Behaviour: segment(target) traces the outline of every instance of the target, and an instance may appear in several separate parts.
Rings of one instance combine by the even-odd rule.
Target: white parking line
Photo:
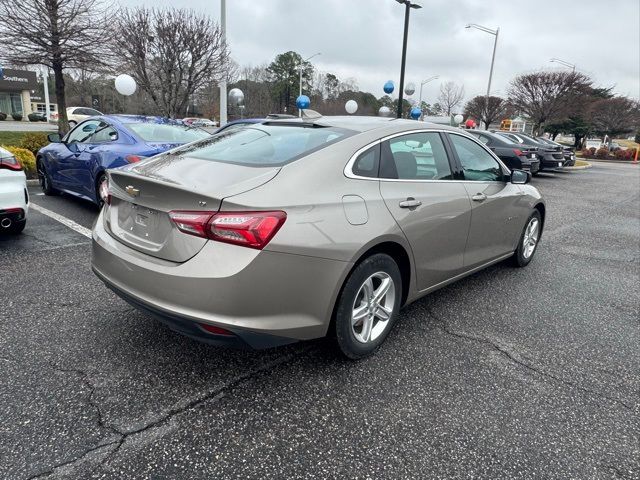
[[[32,202],[29,207],[61,223],[75,231],[83,235],[88,238],[91,238],[92,236],[91,230],[65,217],[47,209],[36,204]]]

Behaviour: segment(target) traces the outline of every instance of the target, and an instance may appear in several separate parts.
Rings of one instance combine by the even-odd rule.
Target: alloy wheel
[[[369,276],[360,287],[354,301],[351,317],[351,327],[353,335],[358,342],[366,344],[375,340],[384,332],[392,316],[395,302],[395,285],[393,280],[387,273],[380,271]]]
[[[539,220],[535,217],[530,220],[526,228],[523,239],[523,246],[522,253],[524,258],[528,259],[532,256],[537,244],[539,236]]]

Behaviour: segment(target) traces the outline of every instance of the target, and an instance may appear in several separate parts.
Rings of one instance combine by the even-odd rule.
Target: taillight
[[[518,156],[522,156],[523,154],[523,152],[519,149],[513,149],[514,154]]]
[[[261,249],[265,247],[285,222],[287,213],[281,211],[229,212],[173,211],[169,213],[170,217],[179,230],[185,233],[222,242],[245,246],[250,248]]]
[[[0,158],[0,168],[2,168],[17,171],[21,171],[22,167],[15,157],[11,156],[12,157],[8,157]]]
[[[130,163],[136,163],[149,157],[144,156],[134,155],[133,155],[129,154],[131,155],[127,155],[124,157],[127,162]]]
[[[208,223],[214,214],[216,212],[180,211],[170,211],[169,215],[171,219],[181,232],[205,238],[208,238]]]
[[[217,335],[230,336],[235,335],[231,332],[227,330],[220,327],[203,323],[199,323],[200,327],[202,328],[209,333]]]

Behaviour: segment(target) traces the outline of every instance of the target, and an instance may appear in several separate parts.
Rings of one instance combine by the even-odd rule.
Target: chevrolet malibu
[[[263,348],[331,335],[347,357],[355,359],[369,355],[382,344],[397,319],[400,307],[448,284],[505,259],[522,268],[532,260],[542,234],[546,207],[538,191],[529,184],[530,174],[520,170],[511,171],[485,146],[461,130],[407,120],[363,117],[323,117],[310,111],[300,119],[269,120],[229,131],[109,172],[109,197],[94,227],[92,268],[98,277],[122,298],[159,319],[174,330],[209,343]]]

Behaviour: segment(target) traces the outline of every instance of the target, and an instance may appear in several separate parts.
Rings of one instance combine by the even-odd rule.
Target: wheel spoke
[[[392,310],[382,305],[378,304],[375,311],[375,316],[377,316],[381,321],[385,321],[385,322],[389,320],[391,316]]]
[[[365,304],[361,305],[353,310],[352,315],[352,325],[356,326],[355,325],[361,322],[365,319],[368,314],[368,306],[365,302]]]
[[[362,289],[364,296],[365,301],[368,302],[373,299],[374,291],[372,278],[368,278],[366,282],[363,284]]]
[[[379,286],[375,291],[373,295],[373,300],[375,304],[380,304],[382,300],[388,292],[391,285],[391,278],[383,278]]]
[[[530,237],[533,238],[537,238],[538,223],[537,222],[533,222],[531,228]]]
[[[367,316],[364,320],[361,335],[364,342],[369,342],[371,335],[371,333],[373,326],[374,319],[373,316]]]

